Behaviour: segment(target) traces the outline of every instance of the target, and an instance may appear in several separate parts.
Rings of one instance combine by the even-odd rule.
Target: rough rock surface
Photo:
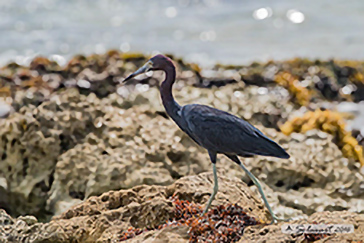
[[[0,121],[1,126],[0,153],[2,160],[0,167],[0,175],[7,183],[8,198],[6,204],[12,206],[8,209],[16,215],[29,213],[38,216],[57,213],[87,197],[113,189],[128,188],[140,184],[171,184],[175,179],[188,174],[197,174],[209,169],[209,162],[207,154],[199,148],[168,119],[161,107],[158,90],[154,88],[147,91],[138,89],[123,98],[115,94],[101,100],[92,93],[87,96],[81,95],[77,89],[69,89],[53,96],[37,107],[32,105],[25,106],[8,118]],[[254,93],[252,88],[245,90],[237,84],[222,92],[217,90],[210,94],[209,90],[188,88],[176,93],[182,103],[188,103],[192,99],[200,97],[200,102],[212,103],[220,108],[242,113],[239,103],[243,101],[243,90],[247,94]],[[232,101],[226,100],[225,92],[232,92],[236,95],[231,97]],[[262,107],[268,98],[263,98],[260,102]],[[224,100],[232,107],[224,106]],[[18,202],[28,202],[23,205]],[[256,114],[256,110],[250,112]]]
[[[263,130],[271,137],[285,147],[292,156],[289,160],[260,157],[245,160],[249,169],[275,192],[269,193],[279,200],[272,199],[273,202],[279,202],[281,206],[276,210],[281,214],[285,213],[286,217],[295,216],[297,212],[293,214],[292,209],[300,210],[302,214],[310,215],[316,212],[326,211],[347,210],[355,212],[364,212],[364,207],[360,202],[364,194],[363,179],[363,175],[358,171],[359,164],[351,161],[343,157],[341,152],[338,148],[332,141],[332,136],[316,130],[309,131],[305,134],[293,134],[288,137],[270,130]],[[247,180],[246,175],[243,175]]]
[[[197,176],[188,176],[180,179],[170,186],[137,186],[131,189],[107,192],[98,197],[91,197],[84,202],[68,210],[59,216],[54,217],[49,223],[38,223],[34,217],[30,216],[14,219],[7,215],[4,210],[0,211],[0,242],[119,242],[122,235],[129,227],[142,228],[148,227],[153,228],[163,224],[167,220],[172,217],[174,209],[171,200],[171,195],[197,203],[206,203],[212,186],[212,173],[204,173]],[[262,203],[246,184],[236,179],[231,179],[219,175],[220,190],[213,205],[219,205],[229,203],[237,203],[245,209],[249,215],[255,217],[263,222],[267,222],[269,215]],[[353,234],[338,234],[322,239],[322,242],[342,242],[342,240],[361,240],[364,236],[364,215],[345,211],[339,212],[330,212],[326,211],[314,214],[307,219],[294,220],[290,223],[322,223],[331,224],[335,223],[346,224],[354,224],[355,230]],[[281,233],[281,227],[285,222],[273,225],[261,225],[246,227],[243,238],[238,242],[290,242],[294,241],[303,242],[305,235],[289,235]],[[125,242],[189,242],[188,227],[184,226],[174,226],[158,230],[148,231]]]
[[[81,95],[77,89],[69,89],[52,97],[37,107],[30,105],[22,108],[8,118],[0,121],[2,129],[0,143],[0,155],[3,160],[0,166],[0,176],[5,183],[0,184],[0,188],[8,194],[0,202],[9,211],[16,215],[32,214],[46,219],[50,215],[56,215],[87,198],[104,192],[143,184],[156,185],[168,185],[178,178],[190,174],[197,174],[211,169],[207,153],[201,148],[195,145],[171,120],[167,119],[160,103],[158,90],[154,88],[146,90],[137,86],[124,97],[113,94],[100,100],[93,92],[87,96]],[[364,192],[363,176],[358,172],[358,165],[344,158],[330,136],[318,131],[310,131],[306,134],[293,134],[287,137],[273,129],[257,126],[265,133],[286,148],[293,158],[289,160],[259,157],[244,160],[244,162],[260,180],[269,186],[265,190],[270,191],[270,200],[280,215],[290,217],[303,213],[308,214],[325,210],[350,210],[356,212],[364,211],[359,201]],[[259,87],[245,87],[238,84],[234,84],[217,89],[209,89],[185,88],[174,92],[181,105],[192,102],[209,104],[242,116],[254,124],[268,124],[269,120],[251,114],[270,114],[276,108],[281,120],[283,114],[288,114],[294,106],[280,104],[281,93],[259,91]],[[229,176],[243,177],[249,182],[242,170],[223,156],[219,156],[218,169]]]
[[[211,175],[187,177],[211,170],[208,156],[205,150],[197,146],[168,118],[161,104],[157,87],[162,75],[156,72],[152,78],[145,76],[136,84],[120,85],[121,78],[145,62],[145,56],[125,56],[113,50],[102,56],[74,57],[64,69],[44,58],[35,58],[28,69],[14,63],[0,69],[0,99],[5,104],[0,121],[0,207],[7,211],[0,211],[0,240],[16,242],[32,239],[36,242],[103,241],[118,237],[129,226],[141,227],[164,223],[173,211],[170,197],[175,191],[180,198],[204,204],[211,190]],[[364,187],[364,177],[359,172],[359,164],[344,157],[331,136],[316,130],[301,134],[282,135],[278,128],[288,117],[321,107],[330,108],[334,104],[321,102],[322,96],[330,100],[363,100],[362,63],[312,62],[305,60],[294,60],[280,63],[254,64],[248,67],[217,67],[213,70],[201,71],[198,67],[178,61],[180,71],[173,91],[179,104],[197,103],[206,104],[232,113],[246,119],[284,147],[292,155],[289,160],[259,157],[242,160],[260,180],[274,211],[281,217],[303,216],[308,220],[327,222],[342,218],[357,225],[362,224]],[[221,179],[217,203],[238,201],[242,206],[253,205],[251,214],[265,219],[267,213],[260,202],[256,188],[239,167],[223,156],[219,156],[217,166]],[[187,227],[167,228],[162,230],[146,232],[129,241],[136,243],[138,239],[148,241],[168,238],[170,242],[185,242],[188,238]],[[288,241],[302,239],[279,234],[279,225],[265,227],[261,229],[252,227],[246,231],[246,241],[259,238],[269,241],[280,238]],[[353,236],[333,236],[322,240],[362,239],[359,231]],[[290,79],[286,81],[282,75],[284,84],[276,85],[278,71],[290,73]],[[354,84],[359,89],[349,95],[344,95],[341,89]],[[299,93],[304,101],[307,106],[300,106]],[[54,219],[47,224],[36,221],[47,221],[55,215]],[[138,219],[140,214],[146,217],[145,221]],[[36,216],[21,216],[16,219],[10,218],[28,214]],[[239,182],[241,177],[249,186]]]
[[[3,211],[1,211],[0,239],[16,242],[26,239],[32,238],[34,242],[69,242],[72,240],[76,242],[107,242],[120,239],[123,232],[131,226],[138,228],[151,227],[155,227],[164,223],[173,215],[173,206],[171,200],[172,196],[202,204],[207,202],[213,185],[213,177],[211,173],[204,173],[196,176],[190,176],[179,179],[173,184],[169,186],[137,186],[131,189],[118,191],[112,191],[105,193],[98,197],[91,197],[84,202],[73,207],[60,215],[55,217],[48,223],[37,223],[34,220],[27,224],[23,218],[13,219]],[[269,214],[257,196],[240,180],[220,177],[220,190],[213,205],[232,203],[237,203],[241,206],[246,209],[249,214],[264,222],[268,220]]]
[[[329,224],[354,224],[354,233],[346,234],[340,234],[330,235],[314,242],[361,242],[364,237],[364,215],[347,212],[343,211],[344,212],[324,212],[316,213],[307,219],[295,220],[288,222],[291,224],[310,224],[314,223]],[[274,225],[259,225],[247,227],[244,232],[244,236],[237,243],[262,242],[270,243],[299,242],[308,242],[303,234],[283,234],[281,228],[288,224],[283,222],[282,222]],[[124,242],[134,243],[143,242],[182,242],[187,243],[189,239],[188,234],[188,227],[182,226],[178,227],[169,227],[162,230],[156,230],[144,233]]]

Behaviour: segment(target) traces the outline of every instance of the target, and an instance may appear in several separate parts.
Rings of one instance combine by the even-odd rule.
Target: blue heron
[[[246,121],[238,117],[223,111],[208,106],[197,104],[189,104],[181,107],[175,100],[172,93],[172,87],[176,78],[176,69],[171,59],[162,55],[156,55],[140,68],[126,78],[123,82],[131,79],[136,76],[149,71],[160,70],[165,72],[166,76],[160,87],[161,98],[164,106],[167,113],[179,127],[182,130],[193,140],[199,145],[207,149],[213,167],[214,183],[213,191],[204,210],[203,215],[207,212],[218,191],[218,180],[216,166],[217,154],[223,154],[241,167],[247,174],[257,187],[262,198],[272,218],[272,223],[281,220],[274,213],[269,204],[258,179],[251,173],[239,159],[238,156],[245,157],[252,157],[255,155],[269,156],[287,159],[291,156],[285,150],[272,140],[267,137],[259,130]]]

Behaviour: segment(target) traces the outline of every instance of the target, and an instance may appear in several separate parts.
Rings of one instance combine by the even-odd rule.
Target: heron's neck
[[[167,113],[172,119],[176,121],[179,117],[178,112],[181,108],[179,104],[175,101],[172,92],[172,87],[175,81],[176,75],[176,71],[174,66],[172,62],[170,66],[169,64],[164,70],[166,75],[165,79],[162,83],[160,89],[160,90],[162,101]]]

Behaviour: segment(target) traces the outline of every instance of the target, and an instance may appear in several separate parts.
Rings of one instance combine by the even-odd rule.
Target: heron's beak
[[[153,67],[153,63],[150,61],[149,61],[143,65],[143,66],[123,80],[123,82],[125,82],[139,75],[147,72]]]

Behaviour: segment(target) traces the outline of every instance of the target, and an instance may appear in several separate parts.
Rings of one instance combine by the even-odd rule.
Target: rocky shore
[[[200,209],[207,201],[212,189],[212,174],[207,153],[187,137],[167,116],[160,102],[158,84],[163,75],[157,73],[125,86],[120,83],[124,76],[143,64],[148,58],[140,54],[128,54],[111,51],[103,55],[76,56],[64,67],[39,56],[27,67],[12,63],[0,69],[0,158],[0,242],[136,242],[202,242],[208,240],[219,242],[308,242],[359,241],[364,239],[364,179],[362,175],[364,134],[358,128],[347,129],[357,114],[348,112],[339,114],[336,109],[341,102],[358,103],[364,99],[364,62],[350,61],[315,61],[296,59],[283,62],[253,63],[248,66],[216,66],[207,70],[174,57],[178,70],[178,79],[173,93],[180,104],[197,103],[206,104],[232,113],[246,119],[284,147],[292,157],[288,160],[260,157],[244,159],[244,163],[261,181],[275,212],[283,218],[297,217],[292,223],[349,223],[355,226],[354,234],[314,235],[291,235],[280,232],[283,224],[269,225],[269,216],[253,184],[241,170],[221,155],[217,164],[220,186],[213,209],[205,218],[198,218]]]

